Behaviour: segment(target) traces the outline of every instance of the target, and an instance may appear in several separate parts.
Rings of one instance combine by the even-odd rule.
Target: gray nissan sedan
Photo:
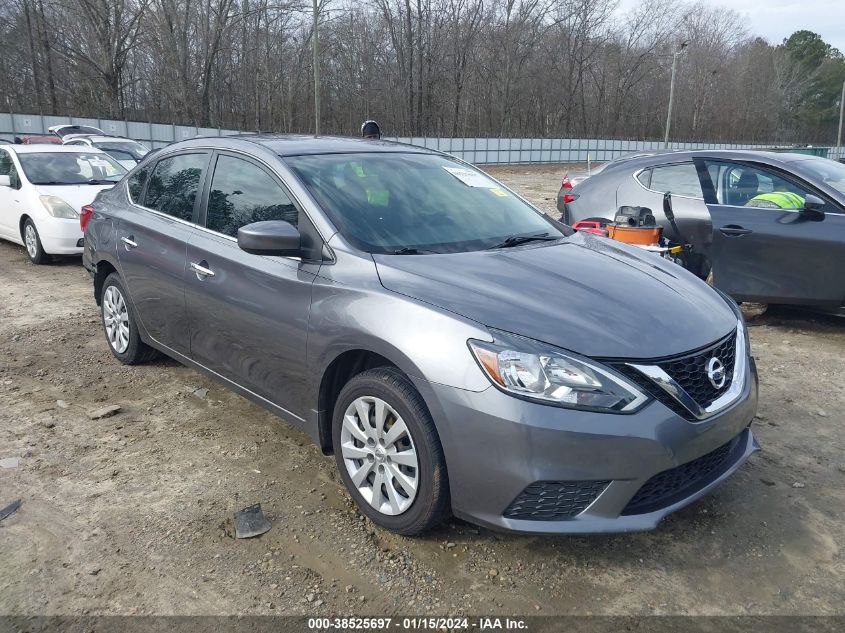
[[[452,514],[491,528],[534,533],[614,532],[653,529],[663,517],[704,495],[733,473],[758,446],[749,427],[757,407],[757,378],[743,319],[735,303],[678,266],[624,244],[573,231],[543,214],[508,188],[466,163],[433,151],[394,143],[322,137],[254,136],[197,139],[176,143],[145,159],[119,185],[99,196],[80,218],[85,225],[84,263],[91,273],[108,345],[120,363],[137,364],[163,353],[201,371],[301,428],[328,454],[334,454],[341,477],[361,511],[379,525],[402,534],[418,534]]]

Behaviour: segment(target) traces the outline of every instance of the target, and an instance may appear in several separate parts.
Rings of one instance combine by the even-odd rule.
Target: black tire
[[[451,515],[451,506],[446,465],[440,440],[429,412],[421,396],[407,378],[397,369],[390,367],[378,367],[354,376],[341,390],[334,409],[332,435],[337,466],[344,483],[361,512],[378,525],[398,534],[409,536],[420,534],[438,525]],[[402,514],[392,515],[383,513],[371,506],[356,488],[348,471],[341,450],[341,433],[343,417],[350,404],[362,396],[379,398],[387,403],[399,414],[406,425],[416,451],[419,467],[417,492],[410,506]]]
[[[134,365],[148,362],[160,356],[160,352],[143,342],[140,336],[132,306],[120,277],[117,273],[113,271],[105,280],[102,287],[100,298],[100,313],[108,346],[113,355],[124,365]],[[125,305],[128,329],[128,343],[125,349],[119,351],[110,338],[106,322],[106,313],[108,309],[106,305],[106,299],[109,288],[115,288],[123,300]]]
[[[34,265],[41,265],[49,263],[51,259],[49,255],[45,252],[40,239],[40,236],[34,223],[31,218],[26,218],[21,235],[28,256]],[[30,252],[30,249],[27,243],[27,233],[30,229],[34,234],[34,252]]]

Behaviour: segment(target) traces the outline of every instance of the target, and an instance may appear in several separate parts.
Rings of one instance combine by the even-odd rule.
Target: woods
[[[813,33],[800,30],[783,43],[770,43],[750,32],[739,12],[681,0],[645,0],[624,14],[609,0],[320,0],[318,15],[323,133],[356,134],[363,118],[378,119],[387,135],[661,138],[664,130],[672,56],[682,42],[689,42],[679,60],[672,138],[682,140],[834,143],[845,64],[842,54]],[[250,130],[313,132],[312,2],[297,0],[5,0],[0,6],[0,107],[9,111],[155,121]]]

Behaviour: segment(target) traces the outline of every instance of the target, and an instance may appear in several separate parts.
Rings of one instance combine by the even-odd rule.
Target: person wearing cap
[[[373,120],[366,120],[361,127],[361,134],[364,139],[373,140],[380,140],[381,136],[381,129],[377,122]]]

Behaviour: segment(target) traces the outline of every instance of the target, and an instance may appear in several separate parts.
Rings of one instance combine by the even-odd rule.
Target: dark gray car
[[[619,205],[650,207],[669,238],[693,244],[695,256],[691,269],[702,277],[712,270],[714,285],[739,300],[814,306],[835,312],[845,306],[845,277],[840,269],[845,258],[845,164],[805,154],[726,150],[674,152],[613,162],[598,174],[568,192],[567,203],[559,196],[558,207],[569,224],[592,217],[612,219]],[[664,196],[669,193],[678,231],[671,226],[663,212]]]
[[[143,362],[162,352],[209,375],[303,429],[336,461],[343,481],[363,513],[381,526],[410,535],[434,526],[450,513],[498,529],[545,533],[634,531],[654,528],[663,516],[697,499],[731,474],[757,447],[749,426],[757,407],[757,379],[744,324],[736,304],[679,267],[624,245],[577,233],[547,217],[497,181],[466,164],[438,152],[384,142],[310,137],[251,136],[191,140],[170,145],[135,168],[121,185],[98,197],[86,229],[84,263],[91,273],[110,351],[124,364]]]

